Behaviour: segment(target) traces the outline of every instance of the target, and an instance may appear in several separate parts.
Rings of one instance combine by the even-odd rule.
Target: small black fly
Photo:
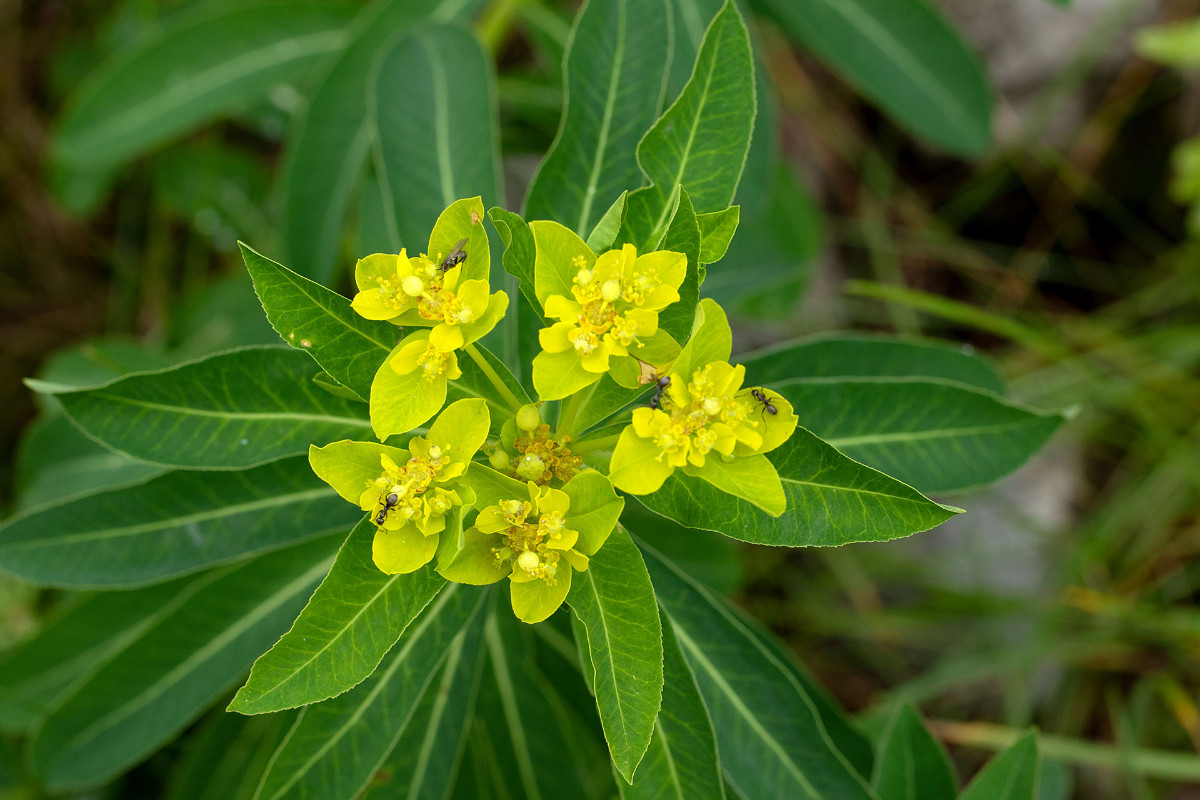
[[[441,263],[440,267],[443,272],[447,271],[465,260],[467,255],[464,249],[469,240],[465,238],[459,241]]]

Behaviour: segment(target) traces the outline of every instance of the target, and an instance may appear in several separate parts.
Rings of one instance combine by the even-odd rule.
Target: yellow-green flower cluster
[[[642,253],[628,243],[598,254],[573,232],[554,222],[536,221],[529,226],[534,242],[534,295],[548,322],[538,335],[541,348],[531,367],[537,402],[530,402],[514,379],[506,382],[500,362],[473,344],[495,326],[508,309],[504,292],[490,293],[487,278],[490,257],[479,198],[455,202],[438,219],[425,254],[369,255],[356,266],[357,293],[350,306],[365,318],[418,328],[399,341],[378,369],[370,391],[370,421],[381,442],[337,442],[310,450],[312,468],[345,498],[359,506],[375,529],[371,555],[382,572],[409,573],[431,563],[448,580],[479,585],[507,580],[515,615],[529,623],[544,620],[565,601],[575,572],[583,572],[615,527],[624,504],[615,489],[638,495],[658,491],[676,471],[701,479],[778,515],[786,507],[780,478],[764,454],[781,445],[795,429],[796,417],[784,397],[763,387],[745,386],[745,367],[730,364],[731,334],[721,307],[709,299],[697,304],[687,341],[677,342],[668,331],[680,334],[683,320],[659,316],[677,302],[690,269],[687,255],[668,250]],[[460,352],[473,361],[473,383],[459,383],[459,390],[477,397],[445,405],[449,382],[461,379]],[[544,403],[561,399],[555,428],[542,419]],[[620,408],[645,392],[649,383],[655,393],[648,403],[620,413]],[[616,420],[600,432],[587,432],[616,411]],[[381,443],[407,433],[405,448]],[[482,447],[494,469],[475,461]],[[597,401],[596,382],[611,377]],[[505,414],[493,424],[489,405]],[[426,435],[413,435],[433,417]],[[479,389],[484,380],[496,391]]]

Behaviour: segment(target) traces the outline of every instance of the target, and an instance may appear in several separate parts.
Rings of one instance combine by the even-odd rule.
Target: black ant
[[[399,498],[397,492],[391,492],[384,499],[384,507],[379,511],[374,520],[374,524],[378,527],[382,527],[386,521],[388,513],[398,504]]]
[[[655,382],[656,388],[654,395],[650,398],[649,405],[650,409],[657,409],[661,408],[662,400],[662,395],[671,382],[670,376],[662,376]]]
[[[460,263],[466,259],[467,253],[463,250],[469,240],[465,238],[459,241],[441,263],[440,267],[443,272],[447,271]]]
[[[763,410],[770,415],[777,415],[777,409],[765,393],[761,388],[753,388],[750,391],[755,400],[762,404]]]

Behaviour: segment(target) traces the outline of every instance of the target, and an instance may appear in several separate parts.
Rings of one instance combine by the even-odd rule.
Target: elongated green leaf
[[[488,210],[488,215],[505,245],[502,261],[504,269],[508,274],[518,279],[521,291],[529,303],[541,324],[546,324],[540,312],[541,306],[534,290],[534,267],[536,247],[531,230],[526,222],[518,215],[499,207],[494,207]]]
[[[484,632],[490,668],[485,672],[477,712],[492,754],[484,759],[504,765],[501,773],[488,780],[498,794],[534,800],[557,800],[561,798],[611,797],[615,795],[611,764],[604,745],[594,701],[587,694],[576,663],[567,664],[561,654],[543,646],[529,627],[516,620],[505,602],[488,621]],[[538,626],[554,624],[554,617]]]
[[[383,359],[401,338],[400,329],[388,322],[365,319],[352,310],[348,299],[263,256],[242,243],[241,253],[269,321],[286,343],[308,353],[334,379],[363,399],[369,398],[370,384]]]
[[[744,541],[762,544],[794,546],[828,546],[860,541],[885,541],[933,528],[960,510],[934,503],[911,487],[873,469],[853,461],[805,429],[797,428],[789,441],[768,455],[780,475],[788,507],[780,517],[772,517],[757,507],[678,470],[669,477],[660,490],[640,498],[647,507],[686,526],[717,531]]]
[[[681,183],[686,189],[697,213],[720,211],[729,206],[740,180],[751,139],[755,114],[754,69],[747,32],[735,4],[729,0],[710,24],[695,63],[692,76],[681,94],[640,141],[637,153],[638,161],[652,185],[629,194],[629,207],[623,239],[643,249],[653,249],[664,232],[673,209],[673,194]]]
[[[163,467],[149,464],[115,453],[82,433],[64,414],[40,419],[27,428],[23,435],[18,452],[16,471],[17,485],[16,511],[25,511],[42,504],[59,503],[73,495],[90,493],[104,488],[148,479],[165,471]]]
[[[276,638],[296,614],[331,563],[334,540],[327,538],[257,558],[236,567],[217,570],[195,580],[198,585],[187,600],[162,618],[85,681],[44,719],[31,744],[31,762],[51,791],[96,784],[119,774],[179,732],[236,680],[260,651]]]
[[[764,4],[788,32],[904,127],[933,144],[957,154],[973,156],[984,152],[991,144],[991,92],[979,58],[971,52],[950,25],[924,0],[764,0]]]
[[[1001,395],[1005,394],[1005,385],[994,365],[966,348],[928,339],[899,338],[857,333],[821,334],[820,335],[783,343],[740,356],[739,361],[747,367],[747,380],[770,385],[796,378],[885,377],[935,378],[958,382]]]
[[[413,573],[386,575],[372,561],[372,543],[376,529],[369,519],[361,520],[342,547],[328,575],[290,629],[276,645],[256,661],[246,685],[241,688],[228,709],[246,714],[265,713],[320,702],[348,690],[370,675],[403,632],[446,583],[429,567]]]
[[[443,209],[458,199],[482,195],[486,207],[498,200],[498,145],[492,64],[473,35],[457,27],[433,25],[394,41],[382,54],[368,92],[369,117],[375,142],[376,166],[385,190],[384,197],[389,209],[397,249],[401,243],[413,251],[423,251],[434,223]]]
[[[384,766],[377,772],[365,797],[386,800],[397,798],[440,800],[448,796],[450,790],[456,783],[467,735],[474,721],[474,711],[486,654],[483,644],[483,616],[482,612],[448,655],[440,673],[425,691],[409,722]]]
[[[372,62],[389,37],[426,17],[445,21],[463,16],[477,5],[479,0],[385,0],[362,10],[350,27],[348,45],[332,63],[287,140],[283,182],[284,212],[284,240],[288,247],[288,262],[301,274],[327,283],[335,271],[349,201],[369,154],[372,138],[363,97]]]
[[[961,793],[959,800],[1035,800],[1040,762],[1036,732],[1030,731],[1010,747],[987,764]]]
[[[628,191],[623,191],[596,223],[586,239],[586,243],[589,249],[596,253],[602,253],[610,249],[624,223],[627,212],[627,204]]]
[[[951,765],[943,749],[926,729],[919,716],[911,706],[904,705],[898,708],[880,740],[879,753],[872,782],[881,800],[955,800],[957,790]]]
[[[312,381],[321,370],[305,354],[279,347],[250,347],[211,356],[158,372],[133,374],[96,388],[57,394],[56,398],[77,426],[110,448],[151,463],[205,469],[229,469],[256,465],[285,456],[305,452],[310,444],[323,444],[343,438],[362,438],[371,429],[362,405],[319,389]]]
[[[685,254],[687,258],[687,269],[684,280],[679,288],[680,299],[662,311],[659,320],[660,328],[678,342],[685,342],[691,332],[703,274],[700,260],[701,252],[701,233],[694,207],[686,190],[680,186],[675,210],[663,240],[662,249]]]
[[[460,651],[465,636],[480,636],[472,620],[478,618],[486,592],[457,584],[448,585],[406,631],[386,661],[368,679],[350,691],[325,702],[305,707],[274,757],[256,795],[261,800],[285,798],[331,798],[354,797],[366,786],[405,730],[422,695],[450,653]]]
[[[593,676],[591,683],[614,764],[626,782],[633,782],[634,773],[650,742],[663,694],[663,650],[662,633],[653,588],[640,555],[627,533],[618,528],[590,561],[588,570],[577,575],[568,594],[568,603],[587,631],[588,648]]]
[[[640,186],[643,181],[636,154],[639,138],[653,124],[661,108],[671,49],[671,29],[667,4],[661,0],[588,0],[575,19],[564,60],[565,106],[558,134],[531,184],[525,203],[526,217],[559,221],[582,237],[587,236],[608,207],[624,190]]]
[[[195,578],[177,580],[136,591],[100,593],[86,597],[54,618],[32,639],[17,649],[8,651],[0,664],[0,729],[7,731],[24,731],[69,693],[73,684],[105,664],[190,597],[199,585]]]
[[[95,168],[114,165],[265,94],[274,86],[301,73],[317,60],[344,47],[347,40],[343,29],[350,16],[346,7],[303,2],[226,7],[167,32],[160,37],[107,63],[70,101],[60,123],[54,150],[58,162],[73,167]]]
[[[222,708],[210,713],[195,735],[187,739],[184,754],[172,763],[167,789],[162,800],[251,800],[267,761],[293,723],[296,713],[288,712],[253,718],[225,713]]]
[[[701,243],[700,262],[706,264],[717,262],[724,257],[732,240],[740,220],[740,206],[732,206],[726,210],[699,215],[697,220],[700,229]]]
[[[13,517],[0,527],[0,568],[36,583],[70,588],[130,587],[148,584],[236,558],[350,528],[358,513],[310,471],[306,456],[273,462],[244,472],[171,472],[132,487],[104,491]]]
[[[1020,467],[1040,448],[1067,418],[1063,413],[1041,412],[1001,400],[995,395],[947,382],[930,380],[837,378],[833,379],[806,379],[777,383],[774,387],[796,407],[801,423],[850,458],[875,467],[927,493],[951,492],[981,486],[996,480]]]
[[[825,730],[813,703],[789,672],[730,609],[647,546],[641,545],[661,605],[691,667],[711,717],[723,771],[740,796],[748,800],[787,798],[874,800],[874,792],[837,751]]]
[[[622,800],[725,800],[725,793],[711,721],[691,670],[688,666],[671,626],[668,622],[662,626],[665,678],[662,707],[646,754],[631,785],[622,781],[620,787]]]

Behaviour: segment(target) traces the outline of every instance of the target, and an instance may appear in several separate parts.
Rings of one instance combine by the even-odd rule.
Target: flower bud
[[[518,556],[517,561],[518,566],[527,573],[532,573],[538,568],[540,561],[537,554],[531,551],[524,551]]]
[[[509,454],[505,451],[498,448],[489,455],[489,462],[494,469],[505,473],[511,465],[511,459]]]
[[[544,461],[538,456],[534,455],[526,455],[520,459],[516,468],[516,475],[523,480],[529,480],[536,481],[541,479],[546,469]]]
[[[516,421],[518,428],[524,431],[532,431],[538,428],[541,423],[541,419],[539,411],[536,405],[532,404],[526,404],[519,409],[516,416]]]

